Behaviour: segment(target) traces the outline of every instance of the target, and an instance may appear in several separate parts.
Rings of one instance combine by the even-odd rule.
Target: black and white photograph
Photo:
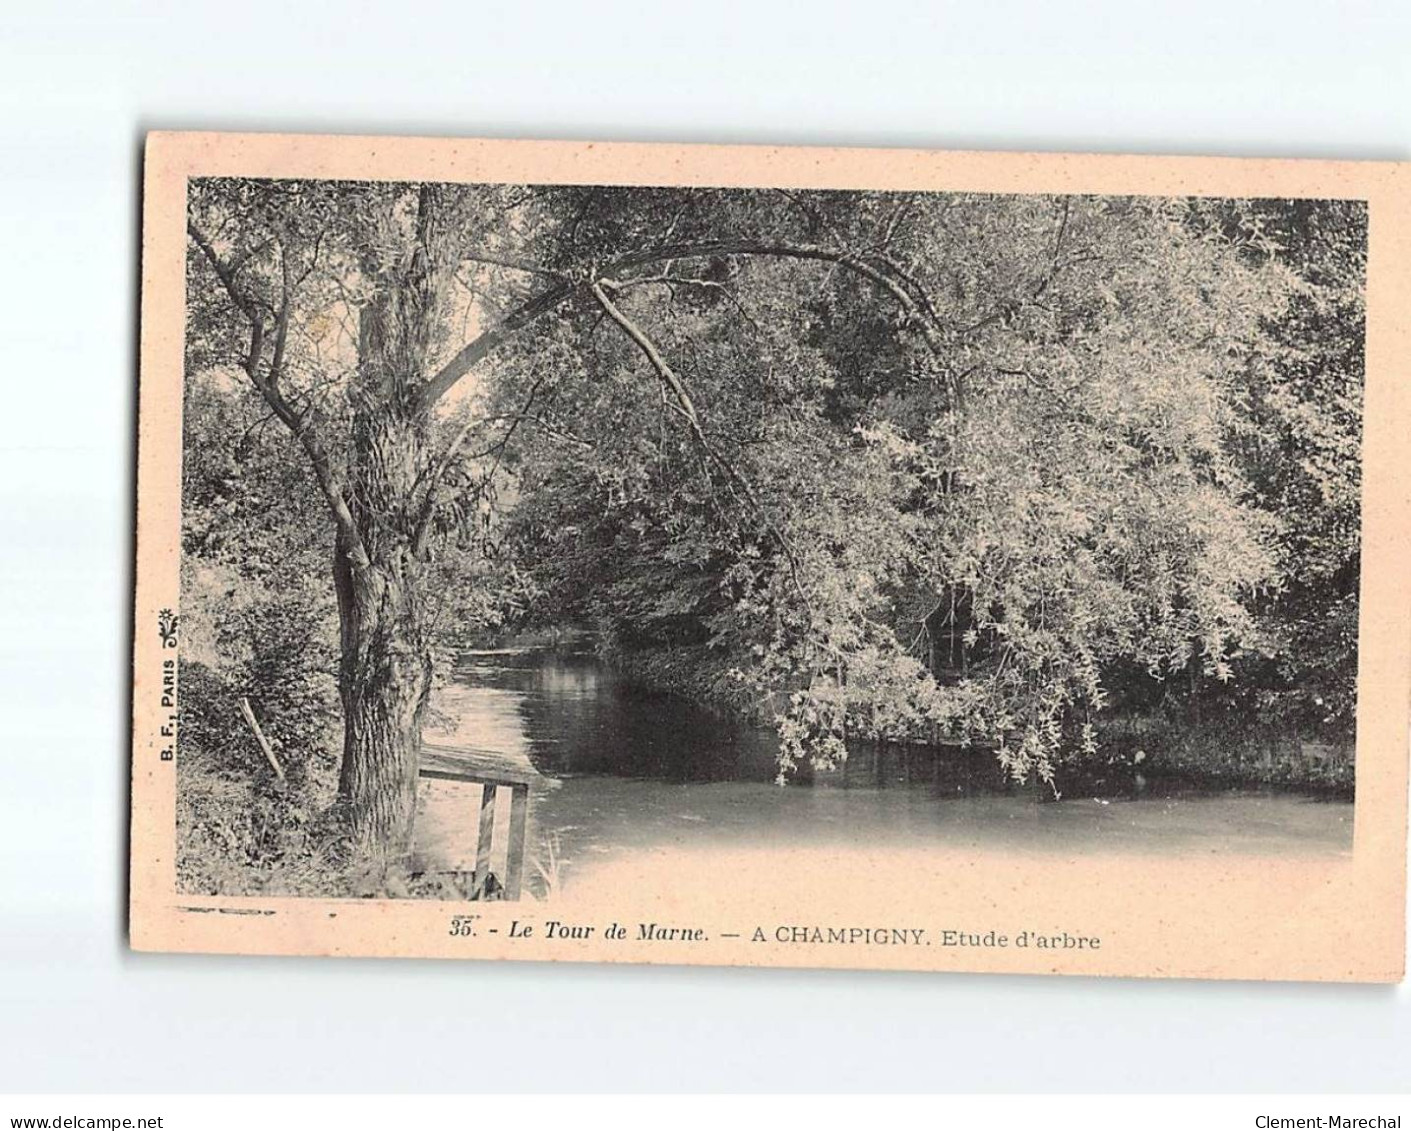
[[[177,878],[185,894],[537,899],[615,888],[629,863],[774,845],[839,852],[853,845],[1065,853],[1335,855],[1352,851],[1367,207],[1358,199],[1272,199],[204,179],[189,181],[182,463]]]

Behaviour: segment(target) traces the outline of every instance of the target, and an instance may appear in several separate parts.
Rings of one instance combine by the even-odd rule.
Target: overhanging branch
[[[327,445],[318,426],[314,409],[296,410],[285,397],[280,387],[292,302],[292,290],[287,261],[280,252],[284,286],[275,327],[274,355],[268,372],[261,369],[266,329],[264,316],[256,299],[239,285],[236,270],[223,260],[212,244],[189,218],[187,232],[209,264],[230,300],[250,323],[250,341],[243,367],[251,381],[273,412],[292,433],[305,451],[355,569],[366,568],[369,564],[368,555],[345,498]]]
[[[940,323],[920,284],[897,264],[871,254],[856,254],[846,249],[820,245],[740,237],[661,244],[631,252],[605,264],[596,277],[618,278],[621,287],[639,281],[622,273],[683,259],[695,259],[719,256],[753,256],[833,263],[866,279],[889,295],[908,316],[908,320],[921,334],[931,352],[945,365],[948,350],[947,331]],[[581,295],[591,295],[593,283],[589,274],[565,275],[560,282],[533,297],[466,345],[420,388],[419,405],[426,412],[481,360],[514,336],[520,330]]]
[[[610,299],[609,294],[618,286],[607,278],[589,282],[592,295],[608,316],[630,338],[651,364],[664,388],[669,390],[676,399],[681,414],[687,421],[695,441],[705,458],[706,465],[717,467],[729,483],[738,490],[777,543],[789,566],[791,580],[809,618],[813,620],[812,604],[803,582],[798,557],[790,540],[775,522],[752,485],[735,464],[718,452],[705,434],[695,405],[684,383],[646,333]]]

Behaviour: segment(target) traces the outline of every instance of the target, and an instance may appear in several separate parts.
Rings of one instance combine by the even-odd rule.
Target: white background
[[[1411,11],[1404,3],[1001,3],[650,3],[308,3],[31,3],[0,11],[0,947],[0,1090],[431,1090],[534,1089],[1405,1090],[1411,1087],[1411,990],[1390,988],[715,970],[135,956],[124,949],[123,912],[139,150],[144,129],[185,127],[650,140],[884,145],[1405,159],[1411,155]]]

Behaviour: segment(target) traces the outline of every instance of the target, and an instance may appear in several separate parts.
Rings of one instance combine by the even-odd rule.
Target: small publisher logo
[[[164,608],[159,611],[157,629],[163,648],[175,648],[177,644],[179,617],[169,608]]]

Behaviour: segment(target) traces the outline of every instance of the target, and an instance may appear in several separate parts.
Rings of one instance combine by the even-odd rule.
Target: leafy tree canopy
[[[847,734],[991,743],[1014,775],[1050,778],[1060,748],[1089,749],[1115,664],[1161,678],[1194,665],[1219,682],[1272,650],[1261,612],[1281,600],[1295,574],[1312,595],[1327,577],[1346,576],[1355,515],[1360,369],[1360,214],[1319,203],[901,193],[203,181],[193,187],[188,372],[227,374],[227,387],[280,420],[312,470],[288,491],[324,501],[323,532],[366,549],[370,561],[420,561],[415,601],[487,623],[509,616],[591,620],[621,654],[677,656],[710,691],[751,703],[781,729],[781,770],[839,759]],[[372,410],[408,420],[394,444],[368,446]],[[369,357],[425,359],[415,373],[376,370]],[[405,457],[408,471],[389,495],[384,466]]]

